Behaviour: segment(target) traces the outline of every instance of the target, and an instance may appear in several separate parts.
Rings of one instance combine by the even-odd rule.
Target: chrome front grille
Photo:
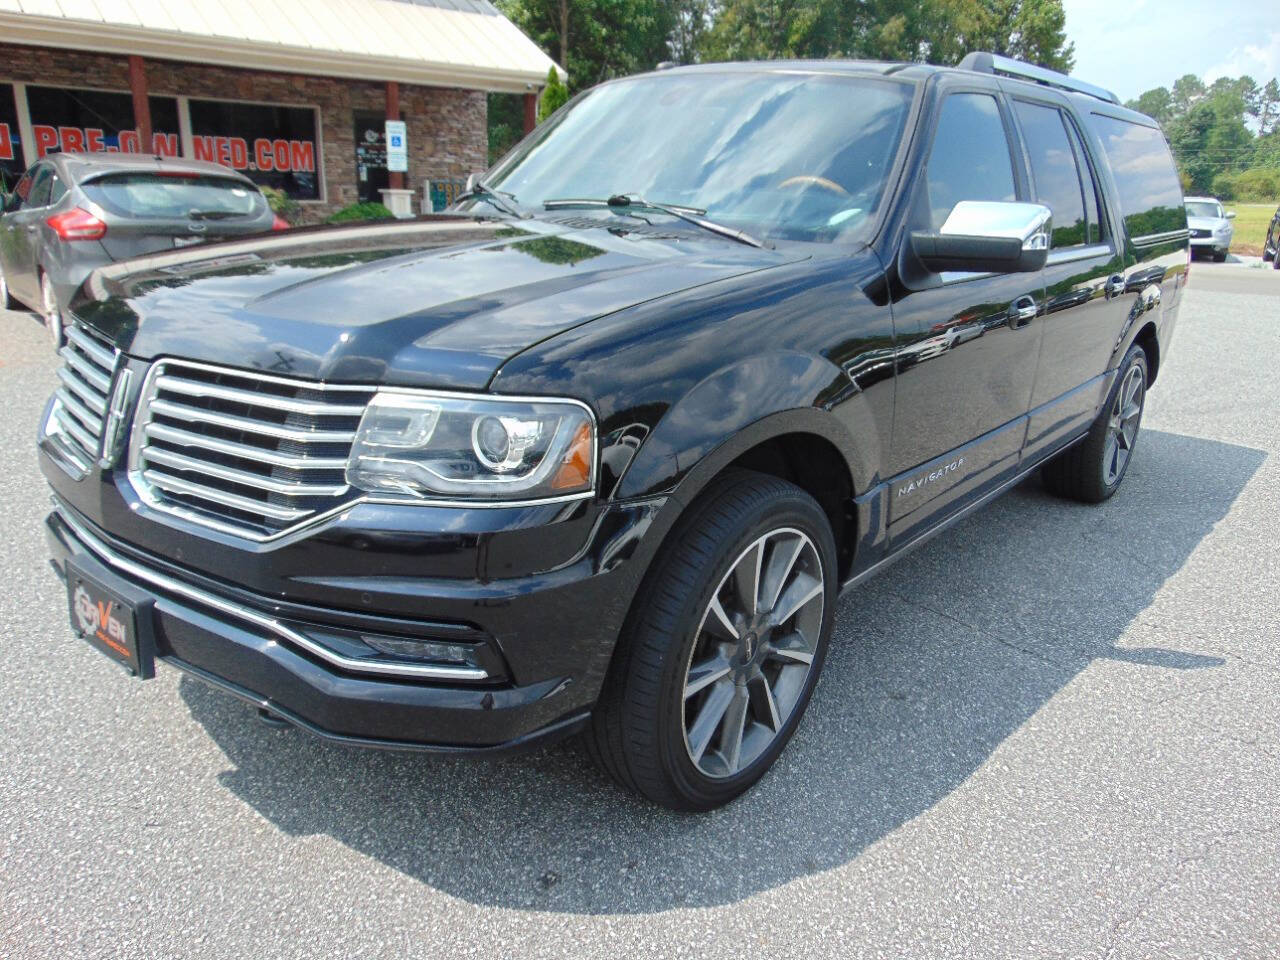
[[[55,391],[56,402],[53,406],[47,431],[58,434],[66,451],[85,471],[101,457],[103,425],[107,415],[109,392],[120,354],[111,347],[79,326],[67,326],[66,342],[59,352],[65,363],[58,371],[59,383]]]
[[[268,539],[352,498],[344,476],[347,460],[359,421],[374,389],[330,385],[187,362],[164,360],[153,365],[143,389],[134,426],[129,473],[139,495],[151,505],[225,531],[255,539]]]

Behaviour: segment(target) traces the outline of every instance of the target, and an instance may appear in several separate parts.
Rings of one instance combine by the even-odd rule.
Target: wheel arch
[[[1146,355],[1148,371],[1147,376],[1147,386],[1150,387],[1156,380],[1160,365],[1160,350],[1158,330],[1154,322],[1148,321],[1138,332],[1134,338],[1133,343],[1141,346]]]

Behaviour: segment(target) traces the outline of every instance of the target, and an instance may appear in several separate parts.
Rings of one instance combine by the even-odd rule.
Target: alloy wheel
[[[785,727],[801,699],[817,652],[823,619],[825,581],[819,552],[809,537],[795,528],[778,528],[759,537],[738,556],[720,582],[704,612],[684,671],[683,730],[688,756],[702,774],[719,780],[740,773],[764,752]]]
[[[1135,444],[1143,403],[1144,374],[1140,366],[1136,364],[1130,367],[1115,397],[1109,419],[1104,450],[1103,463],[1104,479],[1108,486],[1114,485],[1123,474]]]
[[[47,273],[41,275],[41,285],[42,303],[45,323],[52,341],[55,351],[61,348],[63,339],[62,320],[51,281]]]

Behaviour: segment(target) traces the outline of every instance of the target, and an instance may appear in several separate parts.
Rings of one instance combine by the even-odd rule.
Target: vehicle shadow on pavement
[[[229,790],[290,836],[325,835],[448,894],[479,905],[583,913],[639,913],[728,903],[849,862],[864,849],[944,799],[978,769],[1004,741],[1079,673],[1102,660],[1136,664],[1131,695],[1153,697],[1186,671],[1211,670],[1224,661],[1196,653],[1194,637],[1178,637],[1177,649],[1144,646],[1124,633],[1226,513],[1267,455],[1251,448],[1156,431],[1144,431],[1123,490],[1107,504],[1092,508],[1051,498],[1034,478],[907,557],[842,603],[828,663],[808,715],[774,770],[741,800],[708,815],[679,815],[648,805],[617,790],[571,745],[503,761],[441,759],[334,747],[295,731],[268,729],[245,706],[188,678],[181,681],[181,697],[230,760],[221,780]],[[376,909],[377,888],[367,885],[349,891]]]

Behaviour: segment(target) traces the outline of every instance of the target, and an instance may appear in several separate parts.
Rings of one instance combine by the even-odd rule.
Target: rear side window
[[[136,172],[104,176],[83,184],[82,189],[89,199],[110,212],[120,216],[144,219],[228,219],[261,215],[265,207],[265,200],[256,189],[240,181],[218,176],[170,174]]]
[[[1094,113],[1092,118],[1117,184],[1121,209],[1129,236],[1135,239],[1186,229],[1182,190],[1169,149],[1159,129]]]
[[[1076,159],[1061,112],[1056,108],[1016,101],[1015,108],[1029,154],[1037,201],[1049,207],[1053,216],[1051,246],[1055,249],[1086,244],[1088,235],[1087,222],[1082,183]]]
[[[35,172],[30,192],[24,205],[33,208],[48,206],[51,192],[52,170],[47,166],[38,167]]]
[[[1074,124],[1068,120],[1067,124],[1068,134],[1075,152],[1083,186],[1087,221],[1088,243],[1093,244],[1104,242],[1108,235],[1101,212],[1101,193],[1098,187],[1096,177],[1079,133]]]
[[[926,173],[931,221],[934,230],[940,229],[955,205],[962,200],[994,201],[1016,201],[1016,191],[1008,140],[995,97],[987,94],[957,93],[947,96],[943,103]]]

